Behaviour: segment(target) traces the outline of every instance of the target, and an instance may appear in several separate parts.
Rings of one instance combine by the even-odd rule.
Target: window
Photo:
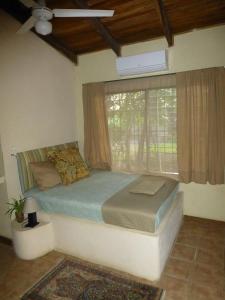
[[[172,87],[160,88],[142,89],[134,91],[128,92],[111,93],[106,95],[106,104],[108,115],[108,124],[113,162],[113,169],[122,171],[148,173],[177,173],[177,156],[176,133],[176,88]]]

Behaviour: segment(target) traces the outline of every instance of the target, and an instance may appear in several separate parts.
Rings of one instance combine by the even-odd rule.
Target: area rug
[[[66,259],[61,262],[45,276],[32,288],[28,292],[22,296],[22,300],[160,300],[163,294],[163,290],[149,285],[139,283],[135,281],[127,279],[110,271],[103,270],[103,269],[93,265],[75,261],[68,259]]]

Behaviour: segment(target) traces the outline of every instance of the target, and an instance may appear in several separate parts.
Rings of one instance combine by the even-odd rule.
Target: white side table
[[[19,223],[14,220],[12,223],[12,234],[14,249],[18,257],[25,260],[29,260],[34,259],[46,254],[54,249],[54,236],[53,227],[51,222],[41,222],[33,228],[24,227],[24,224]]]

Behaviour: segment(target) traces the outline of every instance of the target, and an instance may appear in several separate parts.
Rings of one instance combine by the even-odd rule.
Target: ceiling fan
[[[81,9],[49,9],[46,5],[45,0],[40,0],[36,2],[32,0],[20,0],[25,6],[32,9],[32,14],[30,18],[21,26],[17,33],[24,33],[28,31],[33,27],[35,27],[36,32],[42,35],[46,35],[52,33],[52,25],[49,21],[54,17],[110,17],[114,15],[114,10],[103,10]]]

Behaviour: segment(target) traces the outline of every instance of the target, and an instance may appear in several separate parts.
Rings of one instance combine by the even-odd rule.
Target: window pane
[[[139,91],[127,93],[122,93],[107,95],[106,100],[108,115],[108,121],[113,163],[113,169],[119,170],[139,172],[177,173],[176,120],[176,88],[166,88],[164,89],[155,89]]]

